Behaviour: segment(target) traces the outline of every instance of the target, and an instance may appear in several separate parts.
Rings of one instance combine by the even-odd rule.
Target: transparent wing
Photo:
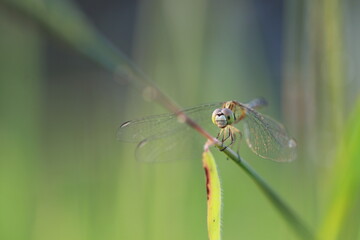
[[[145,162],[162,162],[176,160],[189,160],[197,156],[200,157],[201,150],[204,148],[201,145],[205,144],[205,139],[190,128],[186,128],[181,131],[176,132],[165,137],[152,139],[144,139],[143,141],[139,142],[136,148],[135,155],[137,160]]]
[[[246,140],[249,147],[253,152],[261,157],[272,160],[282,162],[293,161],[296,157],[296,141],[290,137],[284,127],[279,123],[267,116],[259,113],[247,105],[239,103],[240,107],[244,109],[246,113],[246,117],[242,120],[244,124],[244,131]]]
[[[196,145],[193,141],[197,134],[191,127],[186,124],[179,122],[176,114],[170,114],[163,114],[125,122],[119,128],[117,132],[117,139],[121,141],[136,142],[138,143],[136,154],[137,158],[142,161],[159,161],[168,160],[176,158],[184,158],[187,152],[191,152],[189,149]],[[184,113],[197,122],[206,130],[210,132],[214,132],[217,131],[217,127],[211,123],[211,116],[214,109],[220,107],[223,103],[215,103],[213,104],[207,104],[183,110]]]

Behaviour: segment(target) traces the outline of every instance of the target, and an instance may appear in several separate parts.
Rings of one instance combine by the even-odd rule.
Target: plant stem
[[[280,197],[267,183],[248,163],[230,148],[226,148],[222,151],[230,158],[246,172],[258,186],[263,192],[270,201],[287,221],[290,227],[303,239],[308,240],[315,239],[314,235],[310,229],[306,225],[285,203]],[[220,149],[222,149],[222,145],[215,145]]]

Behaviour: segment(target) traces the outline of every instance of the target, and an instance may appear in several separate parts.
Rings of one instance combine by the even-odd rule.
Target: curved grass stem
[[[315,238],[313,233],[299,217],[290,208],[281,198],[267,183],[248,163],[230,148],[228,148],[221,150],[231,159],[247,173],[263,192],[269,200],[279,212],[284,219],[286,219],[288,224],[294,231],[300,237],[305,240],[310,240]],[[220,149],[222,149],[222,145],[215,145]]]

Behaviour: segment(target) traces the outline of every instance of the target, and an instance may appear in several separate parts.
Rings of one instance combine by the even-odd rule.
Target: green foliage
[[[202,157],[203,166],[205,171],[206,180],[207,198],[207,221],[209,240],[221,240],[221,222],[222,204],[221,195],[222,193],[220,179],[216,162],[212,154],[209,149],[208,149],[203,152]]]
[[[112,85],[105,80],[114,78],[90,68],[80,73],[76,70],[67,73],[45,75],[46,70],[42,29],[51,34],[54,39],[95,62],[117,77],[120,83],[126,78],[137,89],[144,89],[146,78],[138,68],[99,32],[71,1],[0,0],[0,179],[0,239],[129,239],[133,240],[190,239],[206,239],[206,194],[200,151],[193,153],[193,161],[176,162],[150,165],[136,162],[133,155],[134,146],[115,142],[116,127],[125,120],[159,112],[153,105],[143,101],[143,95],[151,95],[152,91],[131,94],[126,85]],[[355,22],[359,9],[356,4],[333,0],[314,3],[288,1],[285,5],[285,27],[284,82],[271,80],[271,65],[266,59],[260,27],[249,27],[247,22],[253,18],[253,6],[244,1],[217,4],[204,1],[144,1],[139,9],[135,37],[134,57],[165,92],[184,106],[235,99],[243,102],[261,95],[270,100],[272,116],[277,116],[276,112],[284,112],[288,126],[298,140],[299,156],[296,162],[281,165],[260,160],[241,145],[241,153],[279,194],[301,218],[316,231],[320,239],[357,239],[359,234],[359,183],[360,103],[353,103],[359,92],[357,52],[358,52],[357,29],[348,24],[346,30],[342,21]],[[215,153],[222,174],[222,183],[224,190],[223,239],[297,239],[296,235],[286,228],[288,223],[307,235],[302,224],[297,224],[287,210],[275,211],[281,205],[267,200],[245,174],[224,158],[223,153]],[[344,66],[344,55],[348,56],[347,70]],[[280,110],[275,102],[282,102]],[[118,30],[115,22],[112,30]]]
[[[330,196],[330,204],[329,208],[325,214],[323,223],[320,229],[319,235],[320,239],[356,239],[359,233],[358,228],[360,219],[356,216],[359,209],[358,205],[360,194],[360,165],[359,161],[360,151],[360,98],[358,100],[354,110],[351,114],[350,118],[346,126],[344,135],[340,145],[337,150],[336,163],[332,169],[333,173],[332,181],[328,183],[332,186],[332,191]]]

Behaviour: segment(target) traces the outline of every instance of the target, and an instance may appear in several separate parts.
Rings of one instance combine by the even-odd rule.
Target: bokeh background
[[[263,1],[255,0],[225,1],[192,1],[158,0],[150,1],[120,0],[89,1],[77,0],[73,6],[76,14],[88,19],[86,25],[98,29],[100,34],[133,60],[163,91],[184,108],[204,103],[236,99],[245,102],[262,95],[271,103],[264,112],[285,124],[297,141],[299,148],[297,161],[281,164],[261,159],[244,147],[241,154],[267,181],[321,239],[359,239],[359,178],[360,110],[359,106],[360,72],[360,28],[360,2],[351,0],[295,1]],[[75,14],[58,7],[56,1],[34,0],[0,0],[0,239],[72,240],[95,239],[148,240],[207,239],[205,178],[201,162],[201,149],[193,152],[191,161],[170,161],[166,163],[149,164],[136,161],[134,154],[135,145],[116,141],[116,130],[121,123],[130,119],[167,112],[163,108],[145,99],[132,83],[101,66],[85,54],[51,30],[54,19],[39,20],[35,16],[55,11],[60,17],[57,22],[65,22]],[[224,202],[222,223],[223,239],[298,239],[289,226],[248,176],[231,161],[227,161],[224,155],[214,150],[222,180]],[[28,10],[39,6],[44,10],[32,15]],[[79,26],[77,33],[85,38],[87,31]],[[78,23],[70,22],[64,29],[70,29]]]

